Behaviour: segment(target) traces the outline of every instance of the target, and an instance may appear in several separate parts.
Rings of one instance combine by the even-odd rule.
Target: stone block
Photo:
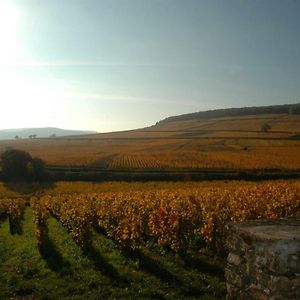
[[[274,294],[278,294],[282,293],[286,294],[290,291],[291,287],[291,281],[289,278],[282,276],[271,276],[270,285],[270,287],[272,291]]]
[[[239,266],[241,264],[242,260],[241,256],[237,254],[231,252],[231,254],[230,252],[227,259],[228,263],[232,264],[236,266]]]
[[[233,223],[228,225],[229,247],[228,263],[225,274],[227,281],[228,299],[279,300],[300,299],[300,218],[287,218],[278,220],[263,220]]]
[[[245,290],[245,292],[243,295],[246,297],[242,299],[261,300],[268,300],[269,298],[268,296],[263,289],[262,289],[260,285],[252,284]]]

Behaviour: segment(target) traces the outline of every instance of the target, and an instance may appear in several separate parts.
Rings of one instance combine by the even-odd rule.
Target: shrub
[[[271,128],[271,127],[268,123],[264,123],[261,127],[261,130],[264,132],[268,132]]]
[[[13,149],[9,149],[2,153],[0,158],[1,158],[2,175],[5,181],[30,181],[34,180],[38,181],[46,178],[46,171],[44,162],[38,158],[32,158],[30,154],[27,152],[20,150]]]

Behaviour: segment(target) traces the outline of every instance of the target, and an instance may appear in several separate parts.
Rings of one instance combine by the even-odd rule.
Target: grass
[[[98,233],[94,233],[92,248],[85,254],[78,248],[62,226],[53,218],[49,220],[49,237],[45,250],[41,254],[37,247],[34,232],[31,208],[26,208],[22,235],[10,235],[9,230],[9,225],[7,221],[2,223],[0,229],[0,299],[224,299],[226,294],[223,273],[220,267],[197,254],[191,254],[185,261],[170,253],[165,253],[158,249],[144,249],[140,252],[132,253],[122,253],[111,240]]]

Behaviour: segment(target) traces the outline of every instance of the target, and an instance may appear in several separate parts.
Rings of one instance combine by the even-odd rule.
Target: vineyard
[[[213,242],[215,246],[219,239],[224,238],[225,224],[230,221],[238,221],[261,218],[275,218],[288,216],[296,214],[300,215],[300,200],[297,196],[296,191],[283,184],[281,185],[267,185],[263,188],[237,188],[233,190],[212,189],[203,194],[201,190],[185,190],[150,192],[114,193],[69,195],[47,196],[32,200],[37,226],[37,234],[38,244],[42,246],[43,232],[47,232],[46,224],[50,214],[59,220],[82,249],[88,248],[91,243],[90,234],[91,227],[100,229],[120,247],[124,249],[135,249],[144,246],[150,241],[179,253],[183,253],[195,244],[197,239],[209,244]]]
[[[212,153],[208,153],[193,151],[182,151],[179,153],[160,154],[136,155],[120,155],[111,160],[109,164],[107,165],[108,169],[158,169],[162,170],[167,169],[237,169],[258,169],[279,168],[294,170],[296,166],[287,160],[283,155],[283,153],[275,152],[269,151],[267,160],[266,154],[262,157],[259,152],[248,153],[245,151],[238,149],[229,153],[225,153],[222,151],[216,151]],[[294,151],[285,149],[286,153],[295,161],[299,150]]]
[[[290,216],[300,216],[299,181],[268,181],[260,183],[251,182],[209,183],[149,183],[145,184],[107,183],[93,185],[89,183],[60,183],[52,190],[33,193],[25,198],[1,198],[0,203],[0,246],[8,249],[9,242],[14,243],[23,236],[22,248],[28,241],[28,235],[32,235],[31,241],[36,241],[29,247],[37,258],[39,253],[54,270],[67,266],[62,257],[69,253],[68,261],[72,261],[76,251],[78,258],[74,264],[82,263],[87,264],[100,258],[95,248],[105,252],[110,240],[113,255],[106,254],[113,261],[123,252],[121,270],[126,269],[125,264],[133,264],[130,268],[136,268],[135,261],[138,261],[138,269],[131,274],[149,272],[162,282],[167,281],[167,285],[161,288],[167,290],[177,282],[174,276],[159,267],[169,261],[166,268],[174,268],[172,272],[186,274],[182,284],[184,288],[177,290],[173,288],[177,296],[171,295],[166,299],[203,299],[224,299],[224,281],[203,274],[206,267],[199,267],[200,273],[190,273],[186,268],[195,268],[195,262],[189,264],[189,257],[209,252],[224,258],[227,252],[226,245],[226,223],[233,221],[264,218],[272,219]],[[101,265],[99,270],[121,285],[117,290],[124,296],[125,291],[119,278],[111,269],[110,264],[101,258]],[[59,247],[61,254],[52,244],[65,235]],[[156,258],[150,261],[145,264],[143,252]],[[206,278],[201,289],[194,289],[199,283],[200,278]],[[6,271],[8,267],[5,262],[2,271],[5,276],[11,276]],[[135,286],[135,275],[126,275]],[[97,277],[98,283],[91,289],[96,289],[103,280]],[[198,278],[192,288],[190,285],[191,278]],[[5,235],[10,230],[13,242]],[[32,224],[32,231],[27,229],[29,220]],[[68,245],[75,244],[66,248],[65,244],[68,239],[66,233],[69,238]],[[62,278],[73,278],[69,273],[73,270]],[[143,286],[140,293],[148,293]],[[55,253],[55,258],[49,261],[49,257]],[[96,297],[88,296],[89,299],[98,299]],[[84,278],[84,283],[92,280]],[[85,194],[79,191],[86,188]],[[5,277],[0,277],[2,284]],[[84,287],[85,293],[90,288]],[[59,296],[54,296],[48,299],[54,299]],[[1,194],[5,193],[1,186]],[[60,264],[54,268],[52,264]],[[110,270],[107,275],[106,267]],[[184,269],[178,271],[179,266]],[[188,297],[191,292],[194,296]],[[156,266],[155,261],[160,261]],[[31,293],[35,293],[35,287]]]
[[[91,232],[92,228],[105,233],[110,238],[121,248],[133,250],[145,246],[150,242],[166,248],[181,254],[196,246],[196,242],[220,247],[220,241],[224,243],[226,224],[231,221],[240,221],[252,219],[266,218],[271,219],[295,215],[300,215],[300,199],[297,187],[283,182],[277,183],[268,183],[261,185],[231,186],[227,189],[221,188],[213,188],[201,189],[197,188],[168,190],[91,193],[84,193],[35,196],[30,199],[29,203],[33,210],[36,227],[36,235],[39,247],[43,246],[44,235],[47,234],[47,221],[50,216],[56,218],[68,231],[77,244],[83,249],[88,249],[91,242]],[[7,216],[13,229],[16,225],[26,206],[26,201],[21,199],[11,200],[3,198],[0,202],[0,215],[2,219]]]
[[[273,169],[296,170],[300,169],[299,140],[300,126],[300,119],[299,115],[278,114],[280,115],[266,115],[244,116],[210,119],[181,121],[161,123],[147,128],[128,131],[98,134],[68,138],[57,138],[45,139],[0,141],[0,152],[9,147],[27,151],[33,156],[43,159],[47,165],[60,166],[96,167],[104,170],[133,169],[204,169]],[[267,122],[272,128],[267,132],[261,132],[261,126]]]
[[[125,169],[136,168],[147,169],[147,168],[151,169],[156,168],[161,168],[161,165],[160,165],[158,160],[154,158],[136,155],[121,155],[115,158],[109,163],[108,168],[112,169],[125,168]]]

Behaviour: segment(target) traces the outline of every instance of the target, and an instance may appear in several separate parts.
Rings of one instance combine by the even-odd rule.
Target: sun
[[[64,91],[50,84],[45,80],[33,77],[21,76],[2,72],[0,67],[0,84],[1,82],[0,95],[1,114],[0,123],[0,129],[11,128],[40,127],[44,127],[51,126],[62,121],[65,116],[63,116],[61,108],[64,102]]]
[[[17,8],[12,1],[6,0],[1,0],[0,3],[0,59],[0,63],[9,63],[16,58],[18,51],[18,43],[17,28],[19,16],[19,12]]]

